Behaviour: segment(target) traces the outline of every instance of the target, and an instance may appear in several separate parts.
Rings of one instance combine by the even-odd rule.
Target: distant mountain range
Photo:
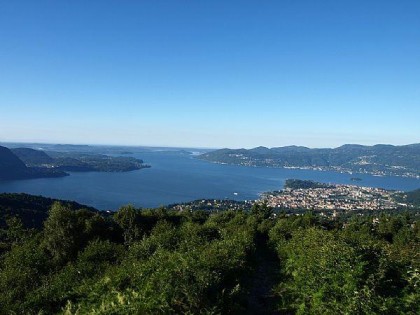
[[[86,172],[90,171],[107,172],[122,172],[140,169],[150,166],[143,164],[142,160],[131,157],[107,156],[109,155],[70,152],[59,152],[49,151],[47,152],[30,148],[17,148],[9,149],[0,145],[0,180],[8,180],[25,179],[47,177],[60,177],[70,175],[65,171]]]
[[[352,144],[348,144],[335,148],[325,148],[315,149],[299,146],[290,146],[269,148],[265,147],[258,147],[251,149],[221,149],[202,154],[199,158],[205,160],[218,163],[250,166],[267,167],[295,168],[325,170],[329,170],[352,173],[364,173],[382,176],[385,175],[420,178],[420,143],[407,145],[397,146],[380,144],[372,146],[367,146]]]

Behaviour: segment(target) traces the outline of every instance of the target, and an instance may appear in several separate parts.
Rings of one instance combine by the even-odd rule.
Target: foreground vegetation
[[[137,313],[244,314],[263,313],[292,314],[418,314],[420,295],[419,219],[409,214],[353,217],[345,221],[335,220],[323,220],[310,212],[300,216],[273,215],[272,210],[264,205],[255,205],[251,211],[226,211],[215,213],[201,211],[187,212],[171,211],[163,208],[142,211],[127,205],[111,216],[85,209],[76,209],[74,204],[55,202],[41,229],[29,229],[16,217],[10,216],[1,231],[0,288],[0,314],[133,314]]]

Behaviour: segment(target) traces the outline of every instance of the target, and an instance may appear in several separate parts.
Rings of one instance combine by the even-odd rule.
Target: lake
[[[193,155],[181,150],[161,151],[140,149],[129,155],[143,159],[145,163],[150,164],[151,168],[124,173],[102,173],[98,172],[80,173],[73,173],[69,176],[60,178],[49,178],[0,182],[0,192],[21,192],[61,199],[72,200],[104,210],[115,210],[126,204],[132,204],[139,207],[152,207],[200,199],[222,199],[226,198],[240,200],[257,199],[262,192],[281,189],[286,179],[290,178],[299,179],[307,179],[327,183],[335,183],[377,187],[407,191],[416,189],[420,187],[420,180],[412,178],[392,177],[379,177],[363,174],[343,174],[335,172],[289,169],[263,168],[240,166],[215,164],[200,160]],[[355,182],[351,181],[351,177],[360,177],[362,181]]]

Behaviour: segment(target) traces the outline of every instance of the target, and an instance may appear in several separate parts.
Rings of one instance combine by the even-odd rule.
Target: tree
[[[118,225],[122,228],[123,232],[124,242],[127,246],[133,243],[132,242],[140,237],[141,232],[137,224],[138,214],[136,209],[131,205],[121,207],[118,211],[114,216],[114,218]]]
[[[251,210],[251,214],[255,215],[256,216],[261,219],[267,219],[271,217],[273,213],[273,208],[269,206],[268,206],[266,202],[262,203],[256,203],[252,206]]]
[[[44,244],[46,248],[51,254],[54,260],[59,263],[74,259],[80,247],[84,229],[78,221],[75,211],[71,210],[68,206],[65,206],[57,202],[50,208],[49,216],[45,222],[44,231]]]
[[[21,219],[15,216],[6,219],[6,226],[7,224],[6,233],[6,237],[9,242],[14,243],[19,243],[25,239],[28,235],[29,234],[27,229],[25,229]]]

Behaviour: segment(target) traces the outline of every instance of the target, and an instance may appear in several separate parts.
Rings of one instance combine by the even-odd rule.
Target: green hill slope
[[[0,179],[9,179],[24,178],[28,175],[27,168],[23,162],[7,148],[0,146]]]
[[[53,163],[54,159],[48,155],[43,151],[33,149],[29,148],[15,148],[10,150],[28,166],[35,166]]]
[[[79,209],[81,208],[96,212],[97,210],[91,207],[83,205],[73,201],[64,201],[41,196],[37,196],[21,193],[2,193],[0,196],[0,227],[4,227],[6,218],[10,216],[15,216],[19,217],[26,228],[41,228],[43,223],[48,216],[48,212],[54,202],[60,201],[63,204],[73,209]]]
[[[32,178],[53,177],[60,177],[68,175],[68,174],[62,171],[48,168],[34,167],[27,167],[24,162],[9,149],[5,147],[0,146],[0,180],[7,180],[28,179]]]

